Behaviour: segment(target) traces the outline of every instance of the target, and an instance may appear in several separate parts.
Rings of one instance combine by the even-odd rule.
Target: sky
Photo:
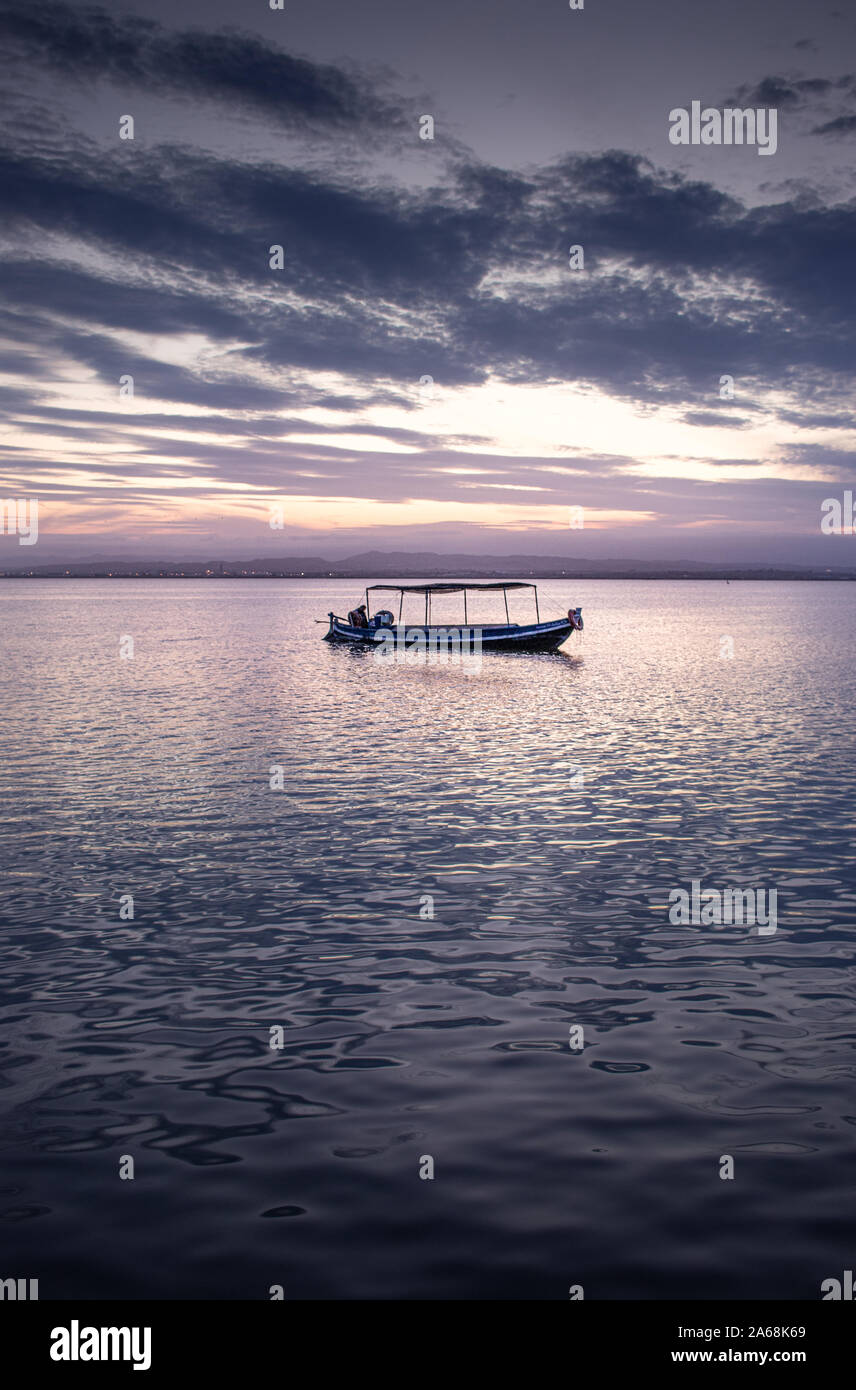
[[[39,545],[12,557],[20,537],[0,535],[0,558],[345,555],[371,550],[854,565],[856,536],[821,532],[822,503],[854,488],[854,302],[856,287],[856,8],[773,0],[582,0],[402,1],[286,0],[115,0],[109,5],[0,2],[2,69],[0,299],[1,498],[38,498]],[[777,111],[777,147],[671,143],[670,111],[700,105]]]

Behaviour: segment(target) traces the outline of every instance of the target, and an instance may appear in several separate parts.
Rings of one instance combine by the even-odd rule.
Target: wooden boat
[[[524,582],[500,582],[496,583],[442,583],[402,586],[378,584],[366,588],[365,614],[370,611],[372,592],[380,591],[399,594],[398,619],[391,611],[383,609],[368,618],[365,626],[353,620],[360,615],[356,609],[345,618],[329,612],[329,629],[322,640],[360,645],[393,644],[397,647],[435,649],[457,641],[459,649],[547,651],[556,649],[575,631],[582,631],[583,623],[580,607],[569,610],[566,617],[541,622],[536,584]],[[506,624],[474,624],[467,615],[467,595],[473,592],[502,592],[505,603]],[[431,600],[436,594],[463,594],[463,623],[461,627],[433,624],[431,620]],[[534,592],[536,622],[528,624],[512,623],[509,618],[507,592],[511,590],[531,588]],[[424,624],[404,622],[403,604],[406,593],[424,596]]]

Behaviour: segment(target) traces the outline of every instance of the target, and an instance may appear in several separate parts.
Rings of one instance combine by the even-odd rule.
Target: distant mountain
[[[9,561],[0,571],[0,578],[282,578],[307,578],[424,580],[469,578],[474,580],[574,578],[601,579],[709,578],[796,579],[856,579],[856,569],[791,566],[712,564],[685,560],[670,562],[612,559],[593,560],[567,556],[522,555],[502,556],[371,551],[331,561],[322,557],[280,556],[244,560],[222,559],[176,561],[101,557],[71,562],[39,565],[25,562],[19,553],[9,552]]]
[[[521,555],[505,556],[369,551],[330,564],[353,575],[376,575],[380,577],[453,577],[482,575],[486,577],[506,578],[535,576],[550,577],[601,575],[607,571],[612,574],[656,574],[664,568],[662,564],[636,560],[601,559],[597,561],[568,556]],[[703,565],[688,561],[679,563],[675,568],[700,572],[723,567]]]

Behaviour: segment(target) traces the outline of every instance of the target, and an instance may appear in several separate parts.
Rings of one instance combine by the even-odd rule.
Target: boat
[[[366,590],[366,603],[363,607],[364,623],[355,621],[361,614],[355,609],[344,618],[329,611],[329,628],[322,640],[361,646],[383,644],[401,649],[413,648],[434,649],[457,642],[458,646],[481,650],[500,650],[549,651],[557,649],[572,633],[583,629],[581,607],[569,609],[566,617],[541,622],[536,584],[516,581],[488,583],[442,583],[411,585],[371,585]],[[473,593],[502,592],[505,604],[506,623],[473,623],[468,615],[467,596]],[[456,628],[431,622],[431,603],[434,595],[463,594],[463,626]],[[535,622],[527,624],[510,622],[507,597],[509,590],[533,589],[535,606]],[[403,619],[404,596],[410,594],[424,597],[424,622],[415,624]],[[371,594],[379,591],[399,594],[398,618],[389,609],[381,609],[370,617]]]

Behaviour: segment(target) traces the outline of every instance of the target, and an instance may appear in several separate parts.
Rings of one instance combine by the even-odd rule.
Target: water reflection
[[[40,1275],[44,1296],[264,1297],[272,1281],[299,1297],[563,1297],[574,1280],[592,1297],[816,1297],[820,1279],[847,1265],[854,1068],[852,650],[854,605],[845,584],[788,586],[786,627],[778,585],[574,584],[587,630],[557,654],[484,654],[480,667],[391,665],[321,642],[315,619],[347,597],[328,583],[44,583],[0,592],[9,649],[0,672],[5,711],[2,982],[3,1231],[9,1262]],[[780,928],[773,937],[668,923],[668,892],[695,879],[778,888]],[[561,584],[541,586],[542,614],[565,611],[569,596]],[[720,1154],[734,1154],[740,1180],[719,1182]],[[118,660],[118,636],[135,634],[135,660]],[[122,1153],[136,1159],[134,1185],[117,1178]],[[435,1181],[418,1178],[422,1154],[434,1155]],[[719,659],[721,633],[734,636],[734,659]],[[568,1047],[571,1026],[584,1026],[585,1049]]]

